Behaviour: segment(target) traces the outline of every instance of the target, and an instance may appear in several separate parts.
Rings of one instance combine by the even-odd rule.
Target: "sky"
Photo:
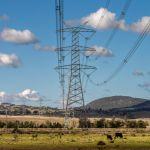
[[[45,99],[45,104],[54,107],[61,107],[61,91],[58,78],[58,74],[54,68],[57,66],[57,56],[55,51],[56,43],[55,3],[55,0],[12,0],[1,0],[0,3],[0,97],[1,101],[7,100],[11,102],[16,101],[20,103],[27,101],[36,104],[38,100]],[[105,9],[106,0],[64,0],[64,17],[66,24],[72,25],[83,24],[88,21],[85,26],[93,29],[97,32],[88,43],[88,47],[95,48],[95,53],[88,55],[90,56],[89,64],[93,65],[97,67],[97,71],[91,76],[91,80],[96,83],[100,83],[106,80],[118,66],[135,43],[136,40],[150,19],[150,1],[146,0],[132,0],[131,4],[124,19],[120,20],[116,19],[118,18],[123,7],[127,0],[110,0],[109,8]],[[96,86],[90,82],[88,82],[85,95],[85,102],[87,103],[95,99],[109,96],[120,95],[124,95],[128,96],[146,98],[150,99],[150,53],[149,49],[150,35],[148,32],[147,36],[142,43],[135,54],[128,63],[114,79],[103,86]],[[116,26],[117,32],[109,46],[105,49],[105,44],[109,37],[112,31]],[[104,14],[104,18],[99,23],[99,17]]]

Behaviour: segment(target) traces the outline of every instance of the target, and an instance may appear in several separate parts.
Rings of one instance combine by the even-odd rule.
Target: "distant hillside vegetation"
[[[99,99],[93,101],[86,105],[86,107],[94,110],[98,110],[100,109],[104,110],[108,110],[116,108],[123,108],[127,107],[140,106],[141,103],[142,105],[145,101],[145,104],[147,100],[146,99],[136,98],[125,96],[113,96],[111,97],[106,97]]]
[[[142,102],[144,103],[140,103],[138,104],[133,106],[132,108],[137,109],[149,109],[150,111],[150,100],[146,101]]]

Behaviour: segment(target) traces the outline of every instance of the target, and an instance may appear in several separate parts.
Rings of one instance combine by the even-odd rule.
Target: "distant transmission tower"
[[[86,51],[95,51],[94,49],[84,46],[80,45],[81,41],[81,37],[82,39],[83,37],[86,42],[92,33],[93,35],[94,30],[89,28],[86,28],[80,25],[79,26],[71,27],[68,25],[64,28],[63,23],[64,25],[63,14],[63,0],[55,0],[56,4],[56,19],[57,39],[57,46],[58,62],[58,66],[55,68],[58,70],[59,74],[60,82],[62,87],[63,95],[63,108],[65,108],[65,125],[68,126],[69,117],[74,117],[75,109],[80,109],[81,112],[83,112],[82,116],[85,120],[86,115],[85,114],[85,106],[84,97],[83,86],[83,82],[81,78],[82,74],[88,71],[92,71],[96,69],[95,67],[85,64],[81,61],[81,59],[87,56],[85,55]],[[71,42],[71,46],[64,46],[65,33],[66,34],[71,34],[71,40],[70,38],[67,44]],[[66,80],[65,78],[66,74],[65,72],[67,71],[64,70],[68,70],[69,74],[67,78]],[[67,83],[67,89],[68,89],[65,93],[65,84],[63,83]],[[67,51],[67,56],[66,54]],[[67,93],[66,95],[64,94]]]

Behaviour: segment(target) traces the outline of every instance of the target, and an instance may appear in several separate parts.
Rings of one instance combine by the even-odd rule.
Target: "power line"
[[[145,26],[142,32],[138,37],[135,43],[131,49],[127,54],[126,56],[121,63],[117,68],[107,79],[100,83],[96,83],[92,81],[94,85],[99,86],[101,86],[107,83],[113,79],[123,68],[128,62],[135,53],[139,47],[142,43],[145,38],[150,30],[150,20]]]
[[[123,7],[123,8],[120,15],[117,20],[119,21],[125,18],[126,15],[132,0],[127,0]],[[118,22],[115,28],[114,27],[108,39],[105,44],[105,48],[109,48],[108,47],[113,39],[118,30],[119,25],[120,27],[120,22],[119,24]]]
[[[107,49],[108,49],[108,48],[116,34],[119,28],[120,24],[119,20],[120,21],[125,18],[125,17],[130,6],[132,0],[127,0],[123,7],[123,9],[122,9],[120,14],[117,20],[118,22],[117,24],[116,22],[116,26],[112,29],[112,33],[111,31],[109,38],[108,36],[108,39],[105,43],[104,48]],[[97,60],[99,58],[98,55],[95,59]]]
[[[106,13],[106,11],[104,11],[102,15],[100,17],[98,22],[96,26],[97,29],[99,25],[100,25],[104,18]],[[105,8],[108,9],[110,5],[111,0],[106,0]],[[91,35],[89,38],[89,40],[97,33],[95,32],[92,34]],[[89,21],[87,21],[86,23],[87,25]]]

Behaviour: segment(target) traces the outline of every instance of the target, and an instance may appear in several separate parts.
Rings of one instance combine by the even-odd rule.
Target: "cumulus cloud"
[[[37,38],[36,37],[31,31],[26,29],[27,30],[19,30],[7,28],[3,30],[0,34],[0,39],[4,41],[18,44],[30,44],[38,42]]]
[[[91,52],[89,48],[85,53],[86,56],[90,56],[90,55],[102,57],[110,57],[114,56],[112,52],[112,51],[109,50],[103,47],[99,46],[96,46],[96,45],[91,48],[92,50]]]
[[[133,73],[134,76],[144,76],[144,73],[143,72],[139,70],[135,70]]]
[[[131,24],[129,27],[130,29],[131,30],[135,32],[138,32],[139,33],[143,31],[145,26],[146,26],[149,21],[150,23],[150,16],[145,16],[143,17],[136,22]]]
[[[119,28],[123,30],[126,30],[126,27],[125,22],[126,21],[122,20],[117,21],[116,14],[109,11],[105,8],[100,8],[99,10],[87,16],[82,18],[81,21],[82,24],[85,24],[86,21],[86,25],[90,26],[97,29],[103,29],[101,30],[106,29],[115,28]],[[100,20],[102,21],[99,21]]]
[[[57,49],[55,48],[57,47],[48,45],[44,46],[41,46],[41,45],[37,43],[37,44],[34,45],[34,47],[36,50],[45,51],[55,51]]]
[[[4,98],[6,97],[6,93],[2,91],[0,91],[0,103],[2,103]]]
[[[3,103],[11,102],[10,101],[10,99],[13,104],[14,99],[13,95],[10,95],[3,91],[0,91],[0,104]]]
[[[4,21],[8,21],[9,20],[9,16],[5,14],[1,15],[0,16],[0,20]]]
[[[135,32],[141,33],[144,29],[144,28],[150,20],[150,16],[144,16],[136,22],[129,24],[126,23],[125,20],[117,20],[116,13],[114,13],[110,11],[105,8],[100,8],[100,9],[95,12],[94,12],[87,16],[82,18],[80,21],[81,24],[84,24],[88,26],[92,27],[96,29],[104,30],[106,29],[117,28],[122,30],[129,31],[129,30]],[[77,20],[69,20],[68,23],[73,24],[80,22]]]
[[[25,89],[25,90],[15,96],[19,99],[23,99],[37,101],[42,99],[42,98],[37,91],[30,89]]]
[[[11,67],[17,68],[18,67],[21,65],[21,62],[19,58],[14,54],[9,54],[11,55],[7,54],[0,53],[0,66]]]
[[[25,90],[19,93],[15,94],[8,94],[2,91],[0,93],[0,102],[3,103],[7,103],[5,102],[11,103],[23,101],[25,100],[26,101],[39,101],[44,99],[44,97],[40,95],[37,91],[30,89],[25,89]]]

